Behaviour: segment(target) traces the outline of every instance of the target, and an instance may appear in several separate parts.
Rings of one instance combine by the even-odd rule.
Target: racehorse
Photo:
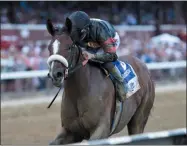
[[[76,46],[72,41],[68,33],[68,30],[64,27],[55,27],[49,19],[46,25],[48,31],[52,38],[48,47],[50,54],[47,62],[49,66],[49,76],[52,80],[53,84],[59,88],[63,82],[64,88],[63,97],[61,103],[61,128],[60,132],[50,144],[54,145],[57,144],[65,144],[79,142],[86,140],[93,140],[107,138],[110,136],[111,126],[115,111],[115,88],[113,83],[110,78],[106,76],[100,66],[84,59],[81,48]],[[148,69],[145,64],[141,62],[138,58],[128,55],[118,59],[124,62],[129,63],[137,74],[139,83],[141,88],[130,97],[123,102],[124,106],[120,120],[113,134],[118,133],[127,125],[129,135],[143,133],[146,124],[154,103],[155,93],[155,87]]]

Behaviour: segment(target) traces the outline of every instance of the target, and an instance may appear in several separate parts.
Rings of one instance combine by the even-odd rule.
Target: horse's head
[[[48,47],[49,53],[50,53],[50,57],[48,58],[47,63],[49,67],[49,72],[48,76],[52,79],[53,84],[58,87],[63,83],[65,75],[66,72],[72,62],[72,47],[73,43],[69,35],[68,31],[65,26],[61,28],[59,27],[54,27],[51,21],[49,20],[48,19],[46,26],[47,24],[47,29],[50,34],[51,34],[52,38]]]

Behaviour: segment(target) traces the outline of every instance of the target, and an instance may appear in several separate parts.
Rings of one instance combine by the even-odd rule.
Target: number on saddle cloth
[[[121,74],[122,77],[124,81],[124,84],[127,84],[131,79],[135,77],[135,74],[130,65],[121,61],[118,60],[114,62],[113,63],[118,70]]]
[[[123,81],[125,88],[127,92],[127,98],[128,98],[138,91],[141,88],[138,80],[138,77],[131,65],[127,63],[125,63],[121,61],[118,60],[114,62],[113,63],[119,71],[120,72],[123,79]]]

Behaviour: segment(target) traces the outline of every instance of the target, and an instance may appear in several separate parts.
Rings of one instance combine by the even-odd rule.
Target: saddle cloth
[[[126,92],[127,93],[126,98],[128,98],[138,91],[140,89],[139,80],[138,82],[138,77],[135,72],[131,65],[127,63],[125,63],[121,61],[118,60],[114,62],[113,63],[120,73],[122,78],[123,78],[124,88],[124,89]]]

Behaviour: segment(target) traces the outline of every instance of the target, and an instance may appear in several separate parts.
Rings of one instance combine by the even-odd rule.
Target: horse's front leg
[[[98,125],[91,133],[90,139],[88,140],[93,140],[107,138],[109,136],[110,132],[110,128],[111,124],[110,119],[110,113],[109,113],[105,115],[104,115],[100,121]]]
[[[65,144],[72,143],[74,139],[73,134],[70,133],[66,131],[66,130],[63,126],[60,132],[57,136],[53,141],[48,144],[51,145],[60,145]]]

